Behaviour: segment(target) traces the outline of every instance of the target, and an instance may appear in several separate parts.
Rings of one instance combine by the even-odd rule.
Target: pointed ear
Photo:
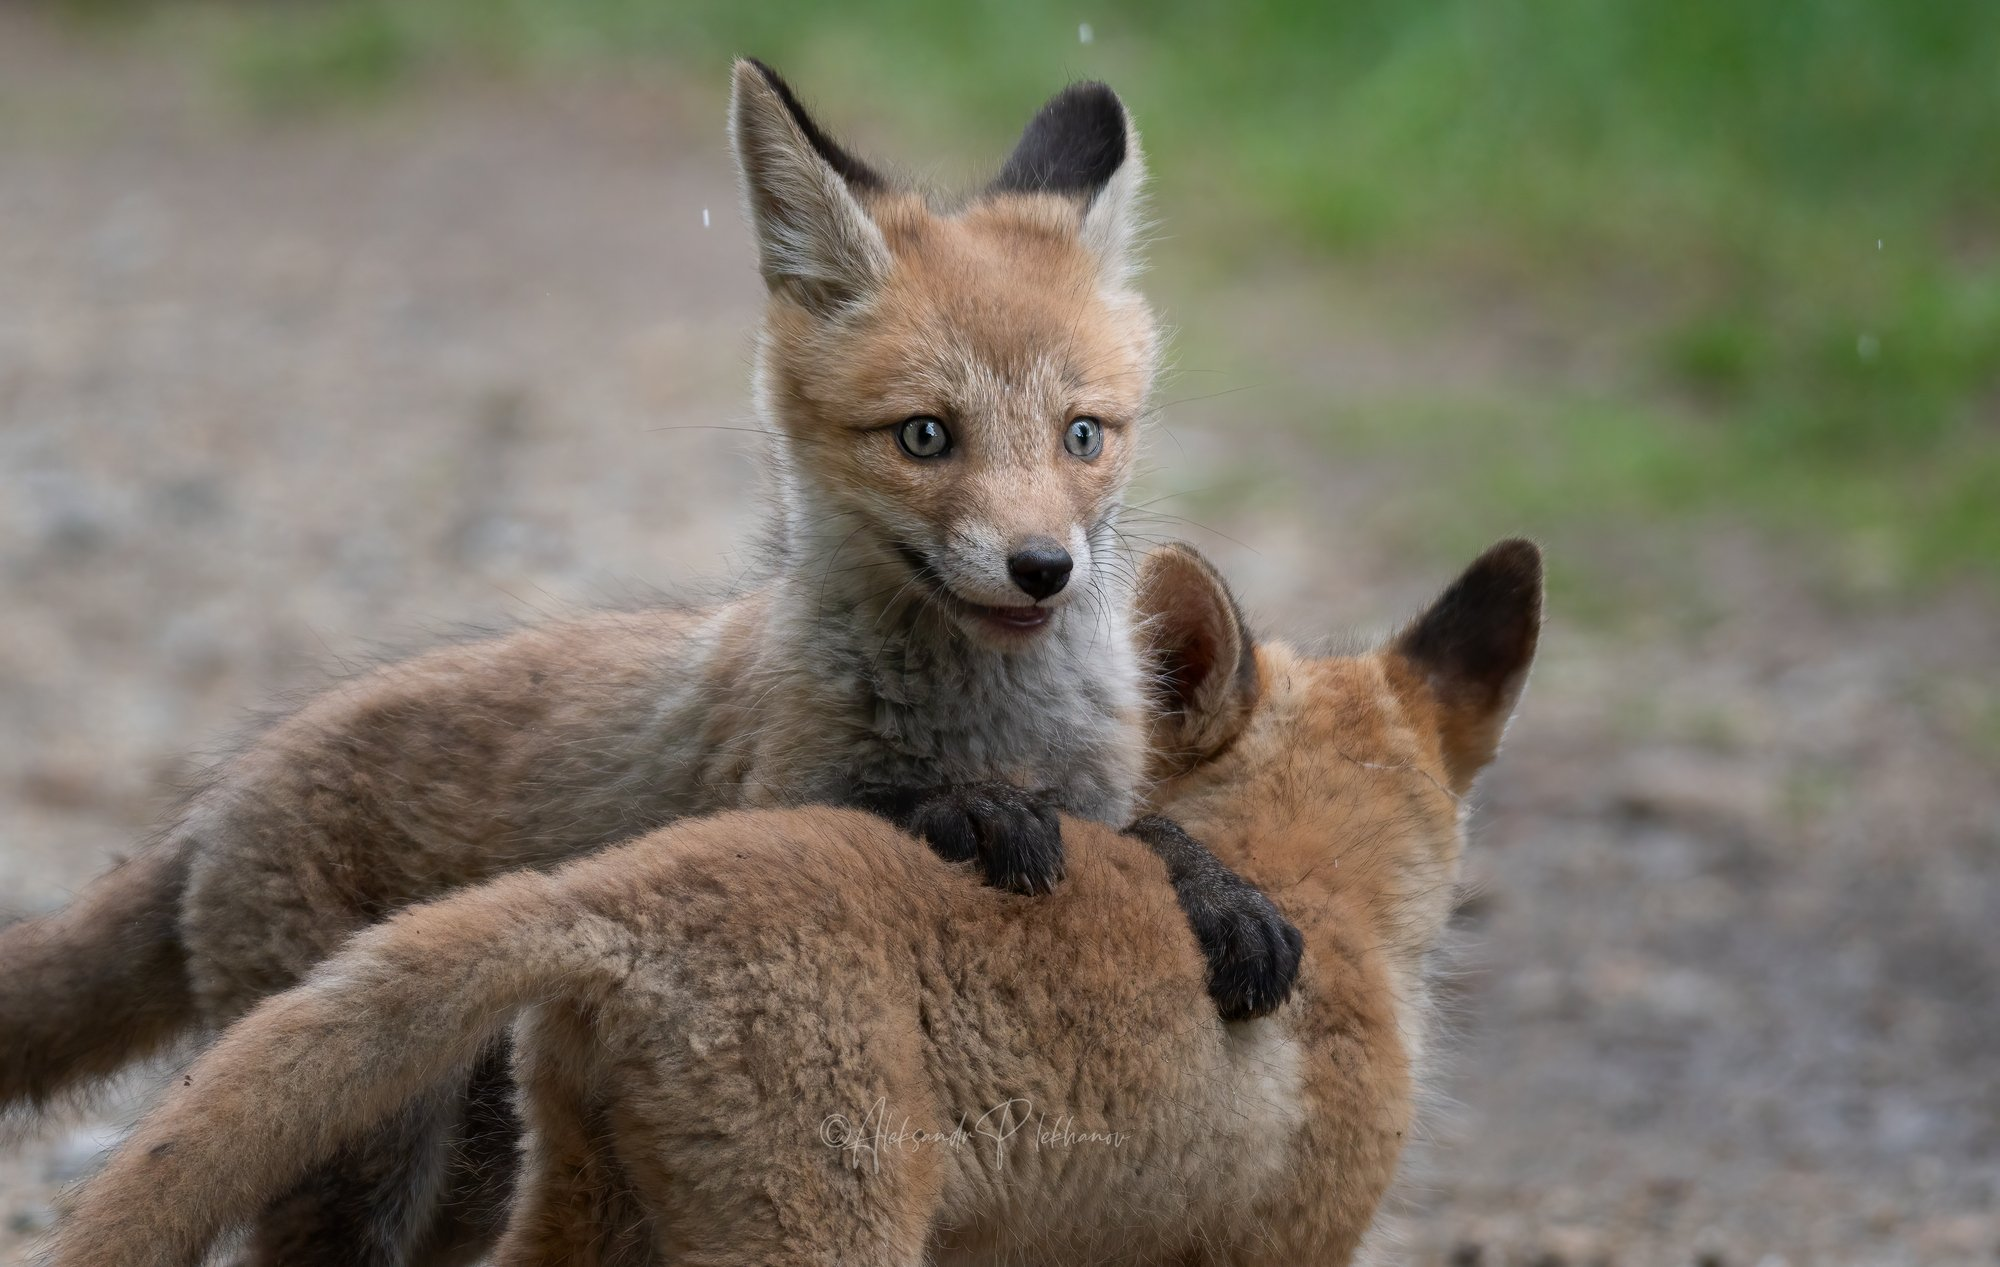
[[[1054,193],[1078,199],[1084,208],[1081,237],[1110,273],[1121,279],[1136,269],[1136,239],[1143,224],[1142,196],[1145,172],[1138,135],[1120,99],[1106,84],[1082,81],[1059,92],[1032,118],[990,192]]]
[[[1448,778],[1455,792],[1466,792],[1478,772],[1493,759],[1527,677],[1536,649],[1542,618],[1543,568],[1540,548],[1525,539],[1511,539],[1489,548],[1419,617],[1394,640],[1389,650],[1427,684],[1439,707],[1441,744]]]
[[[729,125],[746,206],[758,246],[761,269],[771,291],[791,296],[808,308],[825,314],[867,296],[886,274],[891,263],[886,241],[855,195],[888,188],[883,177],[830,139],[806,112],[789,86],[769,67],[751,58],[735,62]]]
[[[1155,707],[1151,738],[1157,773],[1163,778],[1184,771],[1219,751],[1240,733],[1261,690],[1252,637],[1236,601],[1214,567],[1190,546],[1175,542],[1153,551],[1141,564],[1135,596],[1141,647],[1152,672]]]

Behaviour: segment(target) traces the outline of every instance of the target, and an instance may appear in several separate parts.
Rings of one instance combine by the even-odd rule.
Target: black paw
[[[1170,819],[1157,815],[1140,818],[1127,830],[1164,860],[1179,901],[1208,962],[1208,990],[1225,1022],[1251,1019],[1272,1013],[1289,997],[1295,983],[1302,956],[1302,936],[1261,890],[1235,873]]]
[[[1231,877],[1234,885],[1208,885],[1200,893],[1182,893],[1183,906],[1208,963],[1207,987],[1223,1021],[1240,1021],[1268,1015],[1288,1000],[1295,984],[1302,956],[1302,936],[1265,894],[1247,882]]]
[[[1050,892],[1065,876],[1059,817],[1045,799],[1008,784],[995,782],[944,787],[916,803],[900,823],[906,830],[925,839],[936,853],[950,861],[976,861],[988,885],[1027,895]]]

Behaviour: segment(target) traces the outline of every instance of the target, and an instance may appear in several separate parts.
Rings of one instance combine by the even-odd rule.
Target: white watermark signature
[[[879,1172],[882,1153],[937,1147],[951,1149],[992,1148],[995,1166],[1005,1166],[1010,1150],[1025,1149],[1040,1151],[1083,1146],[1122,1147],[1128,1138],[1123,1131],[1080,1128],[1074,1115],[1038,1112],[1030,1099],[1011,1097],[975,1117],[962,1113],[954,1125],[941,1129],[912,1126],[907,1115],[892,1124],[886,1100],[878,1100],[858,1121],[838,1112],[823,1119],[817,1132],[824,1145],[846,1152],[850,1166],[868,1165]]]

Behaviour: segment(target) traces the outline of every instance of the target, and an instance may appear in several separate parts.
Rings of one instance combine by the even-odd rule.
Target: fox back
[[[1158,551],[1141,577],[1156,648],[1177,670],[1161,680],[1162,803],[1284,900],[1308,947],[1298,994],[1273,1016],[1227,1026],[1201,1005],[1203,966],[1156,859],[1130,836],[1072,823],[1087,842],[1064,889],[1029,904],[970,884],[927,849],[868,816],[828,809],[706,817],[544,876],[518,872],[370,929],[299,989],[267,1002],[201,1059],[80,1196],[51,1261],[93,1267],[194,1263],[210,1240],[295,1172],[457,1067],[518,1015],[525,1109],[536,1126],[501,1263],[936,1264],[1177,1262],[1266,1267],[1349,1262],[1394,1174],[1413,1116],[1428,1003],[1414,968],[1444,926],[1464,844],[1462,799],[1495,753],[1528,675],[1541,627],[1542,558],[1527,541],[1490,549],[1393,641],[1372,655],[1320,658],[1252,640],[1221,580],[1190,550]]]

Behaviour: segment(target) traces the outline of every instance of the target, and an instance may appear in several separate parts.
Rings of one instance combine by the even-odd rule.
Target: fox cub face
[[[769,68],[747,60],[736,65],[731,129],[770,300],[758,360],[758,403],[780,433],[789,532],[834,588],[858,606],[926,603],[977,642],[1007,650],[1027,646],[1079,608],[1121,606],[1099,594],[1113,574],[1114,518],[1133,469],[1138,433],[1155,369],[1157,334],[1150,312],[1131,284],[1142,158],[1122,103],[1102,84],[1077,84],[1050,101],[1030,124],[996,181],[966,204],[948,212],[899,187],[830,140]]]

